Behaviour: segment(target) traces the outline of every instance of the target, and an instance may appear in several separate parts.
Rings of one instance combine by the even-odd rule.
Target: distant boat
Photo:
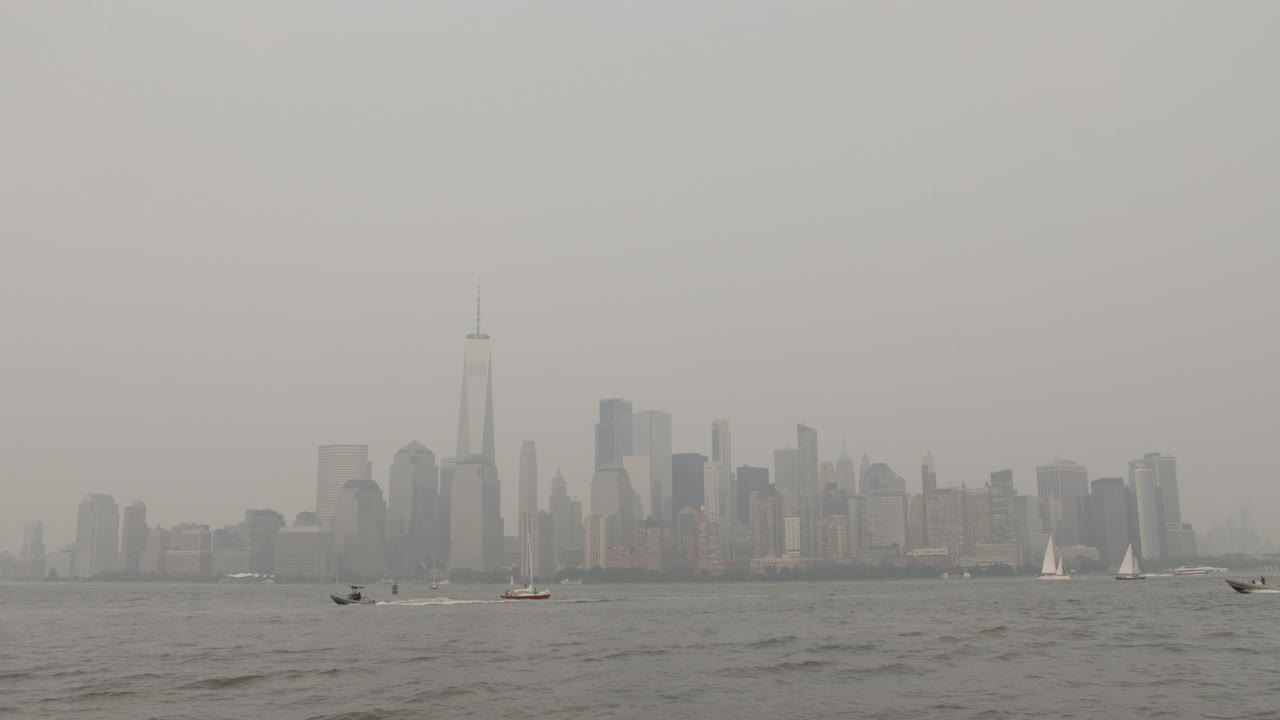
[[[1119,568],[1118,573],[1115,577],[1118,580],[1139,580],[1146,579],[1146,575],[1142,571],[1139,560],[1134,556],[1132,543],[1130,543]]]
[[[1246,582],[1230,579],[1225,579],[1225,581],[1231,588],[1240,593],[1269,592],[1275,592],[1277,588],[1268,588],[1265,583],[1265,577],[1262,583],[1255,581]]]
[[[582,578],[569,579],[571,578],[565,578],[560,581],[560,585],[582,585],[583,583]]]
[[[1037,579],[1040,580],[1071,580],[1070,576],[1066,572],[1062,558],[1058,554],[1052,535],[1050,535],[1047,545],[1041,573]]]
[[[343,596],[335,594],[330,594],[330,598],[337,604],[342,605],[372,605],[377,603],[373,599],[365,596],[361,592],[362,586],[350,585],[350,592]]]
[[[525,544],[529,549],[527,560],[528,577],[523,588],[512,588],[501,594],[501,598],[507,600],[540,600],[549,599],[551,595],[549,589],[538,589],[533,583],[533,545],[529,534],[526,530]],[[526,559],[522,553],[522,560]]]
[[[1223,573],[1228,572],[1228,568],[1222,568],[1199,565],[1183,566],[1175,568],[1170,571],[1174,576],[1206,575],[1212,573]]]
[[[439,583],[437,582],[433,582],[429,585],[429,589],[434,590],[439,589]]]

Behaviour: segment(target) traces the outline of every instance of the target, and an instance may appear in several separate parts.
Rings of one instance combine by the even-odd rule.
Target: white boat
[[[1071,580],[1070,576],[1066,571],[1062,558],[1058,554],[1052,535],[1050,535],[1047,545],[1041,574],[1036,578],[1039,580]]]
[[[1118,580],[1139,580],[1146,579],[1146,575],[1142,571],[1138,558],[1134,556],[1132,543],[1130,543],[1115,578]]]
[[[533,583],[533,545],[531,541],[531,537],[527,532],[524,545],[528,547],[529,551],[526,559],[522,551],[522,560],[527,559],[528,563],[527,567],[529,576],[522,588],[512,588],[501,594],[501,599],[508,600],[543,600],[551,598],[550,589],[539,589]]]
[[[1198,565],[1192,566],[1181,566],[1170,570],[1171,574],[1178,576],[1205,575],[1212,573],[1223,573],[1228,572],[1228,568],[1222,568]]]

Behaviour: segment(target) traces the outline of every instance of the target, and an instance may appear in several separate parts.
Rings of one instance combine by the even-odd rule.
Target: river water
[[[333,587],[151,584],[0,584],[0,718],[272,718],[374,720],[393,718],[836,718],[1265,718],[1280,717],[1280,594],[1238,595],[1212,576],[1119,582],[1101,576],[1051,584],[1023,578],[802,583],[555,586],[551,602],[501,602],[497,586],[403,587],[395,603],[339,608],[326,597]],[[389,586],[375,586],[374,597],[391,601]]]

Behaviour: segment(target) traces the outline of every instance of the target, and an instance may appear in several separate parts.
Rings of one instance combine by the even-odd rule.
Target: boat
[[[1066,571],[1062,558],[1058,554],[1052,535],[1050,535],[1046,548],[1041,574],[1036,578],[1039,580],[1071,580],[1070,576]]]
[[[522,560],[528,560],[528,575],[523,588],[510,588],[499,596],[502,600],[542,600],[549,599],[551,595],[549,589],[538,589],[533,583],[533,557],[532,552],[533,546],[527,530],[524,544],[528,551],[527,557],[523,557],[525,553],[522,549]]]
[[[1176,576],[1183,576],[1206,575],[1213,573],[1223,573],[1228,572],[1228,568],[1222,568],[1198,565],[1192,566],[1181,566],[1173,569],[1169,572]]]
[[[1262,583],[1252,580],[1247,583],[1243,581],[1230,579],[1225,579],[1225,581],[1231,588],[1240,593],[1269,592],[1276,592],[1277,588],[1269,588],[1265,583],[1265,578],[1262,578]]]
[[[377,602],[359,591],[365,589],[361,586],[350,585],[350,592],[342,596],[335,594],[330,594],[330,598],[337,604],[342,605],[373,605]]]
[[[560,581],[560,585],[582,585],[583,583],[582,578],[577,578],[571,579],[569,578],[565,578]]]
[[[1134,556],[1132,543],[1130,543],[1119,568],[1118,573],[1115,577],[1118,580],[1141,580],[1146,579],[1146,575],[1142,571],[1138,558]]]
[[[439,588],[439,583],[437,582],[433,582],[429,585],[429,589],[434,590],[440,589]]]

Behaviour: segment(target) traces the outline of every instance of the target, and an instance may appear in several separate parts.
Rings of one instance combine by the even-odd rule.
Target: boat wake
[[[474,600],[454,599],[439,597],[421,598],[383,602],[379,602],[378,605],[393,606],[405,606],[409,607],[424,606],[446,606],[461,605],[484,604],[500,604],[505,601],[499,600],[490,600],[478,599]]]

